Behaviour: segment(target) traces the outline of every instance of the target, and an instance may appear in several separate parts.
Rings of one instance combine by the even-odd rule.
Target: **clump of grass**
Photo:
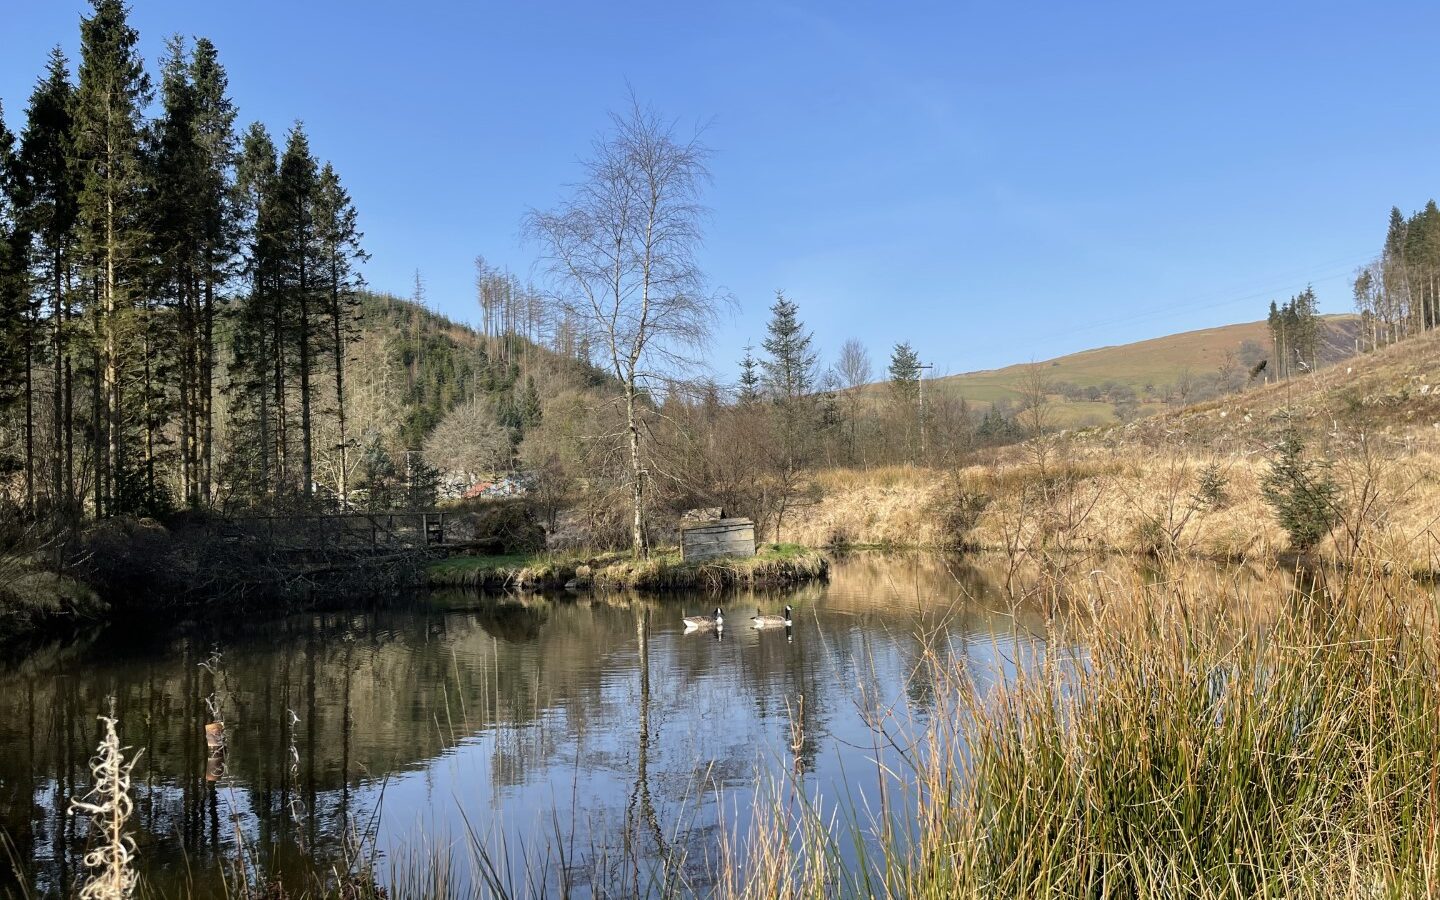
[[[655,553],[645,560],[622,559],[594,569],[593,586],[602,589],[668,590],[675,589],[717,589],[738,585],[754,586],[787,584],[826,578],[830,563],[823,553],[797,544],[776,543],[759,546],[756,555],[712,558],[696,562],[682,560],[678,551]]]
[[[932,828],[906,884],[920,892],[955,889],[984,896],[1144,897],[1322,897],[1429,896],[1440,887],[1440,744],[1440,674],[1435,655],[1433,608],[1426,609],[1427,632],[1376,583],[1359,596],[1291,596],[1289,607],[1271,623],[1237,623],[1227,610],[1201,614],[1206,598],[1136,589],[1147,605],[1119,604],[1084,629],[1087,658],[1070,664],[1054,658],[987,699],[971,688],[958,690],[965,758],[950,752],[920,774],[938,787],[946,769],[965,771],[963,787],[942,793],[942,814],[929,810]]]
[[[696,562],[683,561],[677,549],[654,551],[648,558],[637,560],[621,552],[586,555],[546,554],[531,556],[457,557],[433,562],[427,570],[427,581],[431,587],[455,587],[500,590],[524,590],[562,587],[575,578],[598,590],[641,590],[714,589],[735,585],[777,585],[822,578],[828,574],[828,561],[822,553],[797,544],[762,544],[754,557],[727,557]]]
[[[520,554],[452,557],[430,563],[426,570],[426,582],[433,587],[450,587],[497,590],[553,588],[563,586],[569,579],[574,578],[577,568],[587,562],[584,557],[541,553],[537,554]]]
[[[81,900],[122,900],[133,896],[138,880],[133,864],[137,846],[125,828],[135,808],[130,795],[131,771],[140,753],[127,762],[116,731],[117,719],[112,716],[99,716],[105,731],[90,764],[94,784],[85,798],[71,801],[70,812],[87,814],[91,820],[93,848],[84,856],[84,863],[90,872],[79,894]]]

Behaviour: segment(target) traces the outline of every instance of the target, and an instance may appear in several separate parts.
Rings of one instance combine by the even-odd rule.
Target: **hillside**
[[[1065,427],[1106,424],[1125,418],[1144,416],[1235,389],[1245,382],[1249,368],[1270,355],[1270,334],[1264,320],[1168,335],[1134,343],[1097,348],[1038,362],[1039,369],[1050,383],[1054,424]],[[946,394],[964,399],[972,405],[1020,404],[1026,380],[1032,376],[1032,364],[1017,364],[1006,367],[937,378],[926,385]],[[1320,352],[1322,366],[1331,365],[1352,355],[1361,319],[1354,314],[1323,316],[1324,330]]]
[[[1178,442],[1209,451],[1239,448],[1257,453],[1270,445],[1283,428],[1294,425],[1330,451],[1355,449],[1363,439],[1374,451],[1410,452],[1425,448],[1440,450],[1440,333],[1432,332],[1346,360],[1309,376],[1253,388],[1237,396],[1195,404],[1120,427],[1101,429],[1081,435],[1083,442],[1132,443]]]
[[[440,497],[454,496],[474,482],[506,469],[525,438],[544,432],[553,411],[563,406],[591,406],[606,377],[589,365],[521,335],[488,336],[403,298],[367,293],[362,296],[357,334],[347,355],[346,392],[351,442],[359,451],[349,453],[350,487],[357,490],[356,502],[365,503],[377,480],[387,476],[398,484],[410,482],[405,470],[409,452],[423,450],[425,462],[450,480],[440,483]],[[316,480],[323,494],[336,490],[340,459],[332,420],[333,396],[328,375],[317,379],[322,414],[317,421]]]
[[[1389,569],[1432,575],[1440,571],[1436,530],[1437,462],[1440,458],[1440,332],[1432,332],[1325,367],[1315,373],[1125,423],[1074,430],[979,454],[967,465],[947,471],[910,467],[821,471],[814,474],[810,502],[791,516],[783,538],[804,543],[951,545],[955,543],[1043,559],[1055,554],[1104,552],[1183,553],[1235,560],[1275,559],[1292,547],[1261,491],[1282,433],[1293,426],[1300,434],[1306,453],[1336,485],[1336,526],[1314,549],[1322,558],[1348,564],[1363,553]]]

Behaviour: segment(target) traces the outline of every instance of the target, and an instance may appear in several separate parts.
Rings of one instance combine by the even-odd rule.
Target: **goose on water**
[[[752,627],[757,628],[792,626],[792,607],[786,604],[783,615],[763,615],[757,607],[757,615],[751,617]]]
[[[683,621],[687,630],[706,628],[723,628],[724,620],[721,609],[717,607],[712,615],[684,616]]]

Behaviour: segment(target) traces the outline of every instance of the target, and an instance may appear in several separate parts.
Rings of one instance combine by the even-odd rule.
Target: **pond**
[[[983,565],[937,554],[858,554],[837,560],[829,582],[781,592],[740,592],[719,598],[729,623],[722,631],[686,631],[681,616],[713,610],[715,596],[499,597],[444,592],[351,610],[316,612],[220,629],[195,623],[108,633],[40,650],[0,665],[0,823],[8,850],[0,855],[5,890],[74,895],[87,825],[64,810],[92,784],[87,765],[101,732],[97,716],[113,707],[123,743],[136,752],[134,829],[143,879],[165,893],[219,893],[221,868],[237,866],[297,881],[357,854],[375,861],[383,879],[442,869],[460,892],[483,890],[485,877],[522,889],[532,879],[588,886],[652,876],[660,859],[680,860],[687,881],[703,885],[728,837],[745,834],[754,808],[778,785],[827,809],[880,810],[878,765],[896,766],[894,738],[937,708],[926,655],[939,653],[981,682],[1005,678],[1038,644],[1044,616],[1014,610]],[[778,614],[789,603],[794,626],[754,630],[748,619],[757,609]],[[226,750],[211,755],[204,740],[213,705],[225,722]]]

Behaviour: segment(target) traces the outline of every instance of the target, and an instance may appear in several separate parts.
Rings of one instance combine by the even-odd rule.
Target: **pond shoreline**
[[[434,561],[425,567],[424,582],[430,588],[465,588],[502,591],[531,591],[563,588],[584,591],[632,590],[658,592],[674,590],[719,590],[734,586],[780,586],[827,579],[831,562],[823,551],[795,544],[763,544],[754,557],[724,557],[686,563],[673,548],[654,553],[648,559],[638,560],[625,553],[577,554],[538,553],[503,556],[463,556]]]

